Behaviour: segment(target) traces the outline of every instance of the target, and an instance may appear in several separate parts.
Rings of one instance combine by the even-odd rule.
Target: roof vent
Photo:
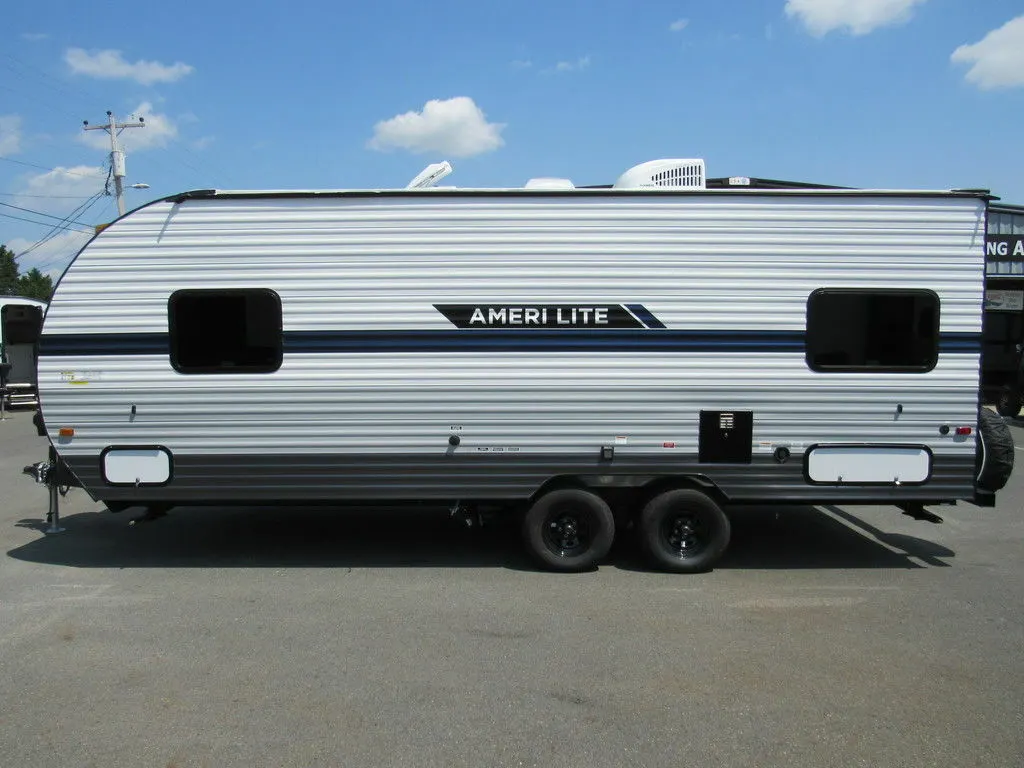
[[[453,169],[449,162],[443,160],[443,162],[431,164],[425,168],[407,184],[406,189],[423,189],[433,187],[440,181],[452,173]]]
[[[575,188],[571,180],[563,178],[542,177],[529,179],[526,183],[525,189],[546,190],[570,190]]]
[[[703,159],[661,159],[647,162],[634,166],[621,175],[612,187],[619,189],[667,188],[676,189],[705,189],[705,164]]]

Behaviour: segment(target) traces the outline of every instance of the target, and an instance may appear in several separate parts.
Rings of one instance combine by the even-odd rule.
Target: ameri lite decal
[[[435,304],[434,307],[459,329],[526,329],[531,328],[558,329],[665,329],[664,325],[641,304]]]

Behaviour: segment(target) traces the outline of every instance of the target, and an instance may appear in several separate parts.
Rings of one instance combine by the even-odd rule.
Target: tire
[[[1008,427],[1002,417],[985,408],[981,408],[979,418],[978,442],[979,464],[979,472],[977,478],[977,484],[980,489],[993,492],[997,491],[1004,487],[1012,472],[1014,461],[1014,446],[1012,436]]]
[[[725,551],[731,535],[730,523],[720,506],[706,494],[691,489],[678,489],[662,493],[655,497],[644,507],[639,518],[639,533],[641,546],[652,565],[661,570],[678,573],[696,573],[710,570]]]
[[[1008,386],[1003,388],[1000,392],[996,407],[997,412],[1002,416],[1010,418],[1014,418],[1018,416],[1024,403],[1024,398],[1019,388]]]
[[[614,540],[615,530],[614,518],[608,504],[596,494],[582,489],[562,489],[550,492],[537,500],[524,516],[522,532],[525,544],[531,555],[546,569],[562,572],[578,572],[594,569],[608,553]]]

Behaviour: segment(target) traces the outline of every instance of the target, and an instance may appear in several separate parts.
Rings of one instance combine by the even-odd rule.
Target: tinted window
[[[282,360],[282,313],[279,295],[267,289],[242,289],[238,290],[184,290],[173,293],[168,304],[171,364],[181,373],[264,373],[278,370]]]
[[[935,292],[922,291],[822,289],[812,293],[808,300],[806,348],[807,363],[812,370],[833,372],[844,371],[862,372],[875,371],[926,371],[935,367],[938,351],[939,299]]]

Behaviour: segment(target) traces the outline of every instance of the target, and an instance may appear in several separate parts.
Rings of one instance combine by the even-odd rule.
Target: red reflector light
[[[957,427],[956,431],[956,435],[970,435],[972,432],[972,428],[968,426],[960,426],[962,427]]]
[[[59,437],[73,437],[75,433],[74,428],[65,427],[60,428],[58,433]]]

